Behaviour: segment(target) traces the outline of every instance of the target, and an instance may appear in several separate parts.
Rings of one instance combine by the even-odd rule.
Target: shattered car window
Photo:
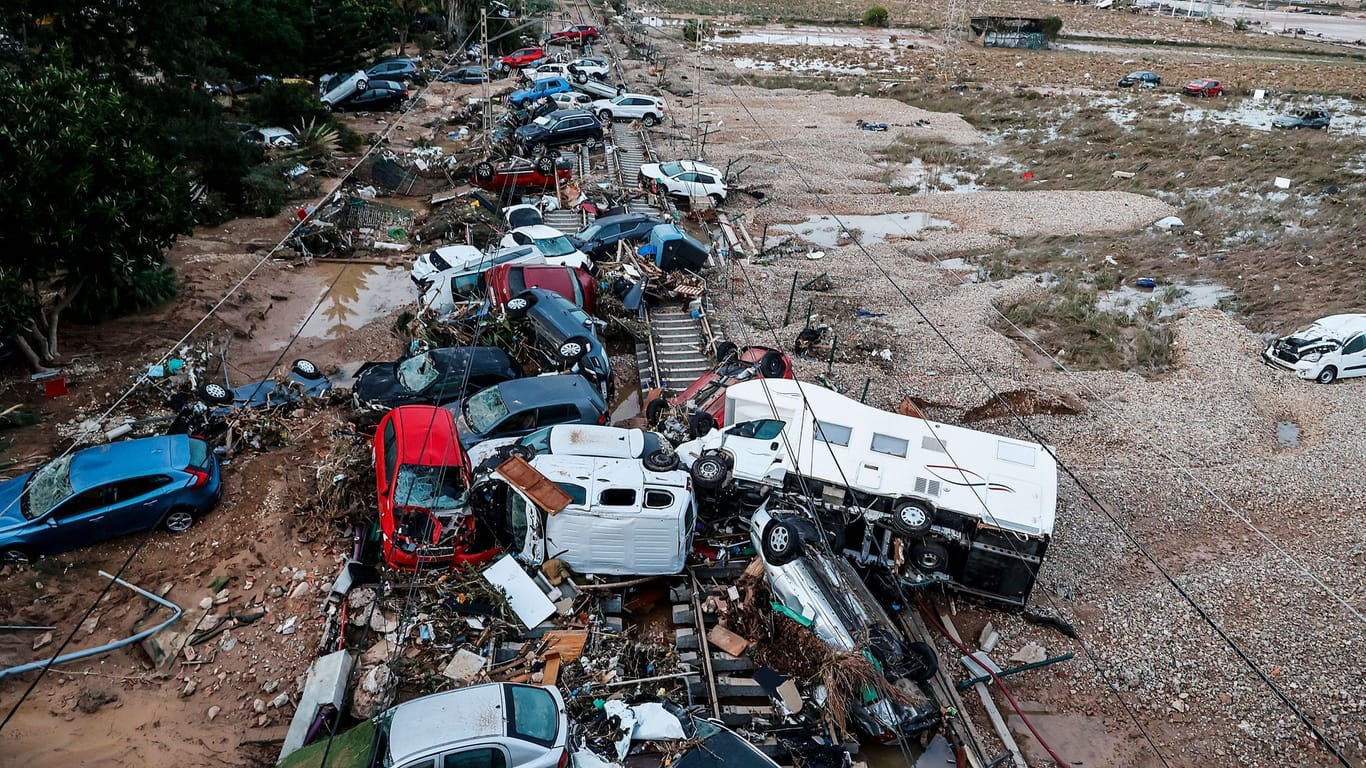
[[[678,176],[684,172],[684,169],[681,162],[675,161],[662,164],[660,167],[662,172],[666,175],[672,177]]]
[[[467,506],[467,492],[460,481],[459,470],[453,467],[410,465],[405,464],[399,467],[396,480],[394,498],[398,505],[420,507],[432,510],[448,510]]]
[[[481,434],[487,433],[509,414],[500,392],[495,386],[476,393],[465,401],[464,414],[468,424],[474,432]]]
[[[428,352],[409,358],[399,363],[397,369],[397,378],[403,386],[414,392],[420,392],[434,382],[440,373],[435,361]]]
[[[73,489],[70,480],[70,467],[73,457],[70,453],[45,465],[36,471],[29,482],[27,502],[22,510],[28,519],[36,519],[48,513],[59,503],[72,495]]]
[[[550,257],[567,255],[574,252],[575,248],[571,242],[565,236],[561,235],[556,237],[543,239],[537,239],[535,243],[545,256]]]

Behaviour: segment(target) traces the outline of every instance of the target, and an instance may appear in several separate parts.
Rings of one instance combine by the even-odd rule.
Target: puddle
[[[1075,714],[1050,714],[1039,704],[1021,701],[1021,707],[1042,736],[1058,754],[1064,756],[1071,765],[1103,766],[1120,764],[1117,758],[1123,750],[1122,742],[1106,730],[1103,721],[1098,717]],[[1007,716],[1008,726],[1014,735],[1029,765],[1052,765],[1052,759],[1027,728],[1020,716],[1010,712]]]
[[[1223,301],[1234,298],[1234,293],[1222,285],[1211,283],[1192,283],[1161,286],[1149,291],[1126,285],[1115,290],[1100,293],[1097,298],[1097,309],[1104,311],[1122,311],[1135,317],[1142,308],[1149,307],[1155,310],[1156,317],[1160,319],[1173,317],[1193,308],[1217,308]]]
[[[773,225],[770,229],[791,232],[819,247],[834,248],[843,240],[847,245],[852,235],[857,234],[859,241],[865,245],[880,243],[891,238],[906,238],[926,229],[946,229],[954,227],[951,221],[932,218],[928,213],[913,212],[875,215],[847,215],[836,218],[826,215],[815,215],[801,223]]]
[[[1301,430],[1298,425],[1291,421],[1278,421],[1276,425],[1276,436],[1280,447],[1287,449],[1298,447]]]
[[[370,322],[416,302],[416,291],[406,268],[393,268],[374,265],[316,263],[308,272],[319,285],[315,300],[327,296],[310,319],[306,316],[314,307],[308,304],[294,327],[302,338],[337,338]],[[297,302],[302,308],[305,302]]]
[[[1222,126],[1235,125],[1268,132],[1278,131],[1270,126],[1275,117],[1309,106],[1327,109],[1334,116],[1328,132],[1356,135],[1366,135],[1366,117],[1357,114],[1357,105],[1350,100],[1338,97],[1314,99],[1284,99],[1272,97],[1260,100],[1246,98],[1229,105],[1209,106],[1209,102],[1168,93],[1156,95],[1139,92],[1126,97],[1106,97],[1092,102],[1096,106],[1106,107],[1107,117],[1120,126],[1132,128],[1155,108],[1172,109],[1171,122],[1189,125],[1208,124]],[[1147,110],[1136,109],[1133,105],[1143,103],[1149,105]]]
[[[893,176],[889,182],[892,187],[910,188],[916,191],[926,191],[930,193],[964,193],[980,191],[982,187],[977,184],[977,175],[962,170],[943,170],[927,168],[921,158],[914,158],[910,163],[902,164],[900,172]]]

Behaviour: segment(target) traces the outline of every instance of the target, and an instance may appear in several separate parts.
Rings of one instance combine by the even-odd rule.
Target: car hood
[[[0,483],[0,532],[19,527],[28,523],[22,512],[20,501],[25,485],[33,473],[27,473]]]
[[[358,370],[353,388],[353,395],[359,403],[382,403],[391,407],[407,404],[422,402],[421,398],[397,381],[397,364],[392,362],[371,362],[363,366]]]
[[[517,127],[514,132],[514,137],[518,139],[522,139],[546,135],[548,132],[545,128],[535,123],[530,123]]]
[[[660,178],[664,175],[661,172],[661,164],[642,164],[639,168],[640,175],[650,178]]]

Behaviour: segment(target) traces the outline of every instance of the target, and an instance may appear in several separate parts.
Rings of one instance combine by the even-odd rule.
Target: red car
[[[552,44],[559,43],[575,43],[580,44],[599,39],[600,33],[594,25],[573,25],[562,30],[551,33],[548,38],[548,42]]]
[[[715,427],[724,425],[725,393],[728,385],[757,378],[794,379],[793,367],[789,358],[781,351],[767,347],[753,346],[739,350],[730,342],[721,342],[717,347],[718,365],[711,371],[700,377],[681,393],[674,394],[668,390],[654,390],[646,396],[645,415],[651,426],[655,427],[668,418],[670,409],[686,417],[688,430],[692,437],[700,437]]]
[[[512,160],[500,166],[489,160],[478,162],[472,170],[471,183],[475,186],[499,193],[522,190],[534,190],[539,191],[555,187],[557,175],[560,183],[568,183],[572,178],[572,170],[568,168],[557,168],[553,159],[547,156],[543,156],[534,161],[519,159]]]
[[[1208,98],[1220,96],[1224,90],[1224,87],[1220,81],[1216,79],[1206,78],[1197,78],[1182,87],[1182,92],[1187,95]]]
[[[597,283],[587,271],[573,267],[552,265],[503,264],[485,271],[483,278],[488,299],[492,306],[504,306],[529,288],[540,288],[557,293],[591,314],[595,313]]]
[[[541,47],[529,47],[519,49],[498,59],[498,67],[504,71],[526,67],[545,58],[546,54]]]
[[[444,408],[422,405],[408,405],[389,410],[378,426],[373,443],[384,560],[389,567],[401,570],[415,570],[420,567],[472,566],[488,562],[500,554],[489,531],[477,524],[467,502],[471,476],[466,455],[459,442],[453,415]]]

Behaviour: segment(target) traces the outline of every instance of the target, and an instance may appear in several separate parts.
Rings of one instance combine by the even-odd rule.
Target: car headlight
[[[1302,361],[1313,362],[1317,362],[1321,360],[1322,354],[1318,352],[1314,352],[1303,356],[1301,358]]]

